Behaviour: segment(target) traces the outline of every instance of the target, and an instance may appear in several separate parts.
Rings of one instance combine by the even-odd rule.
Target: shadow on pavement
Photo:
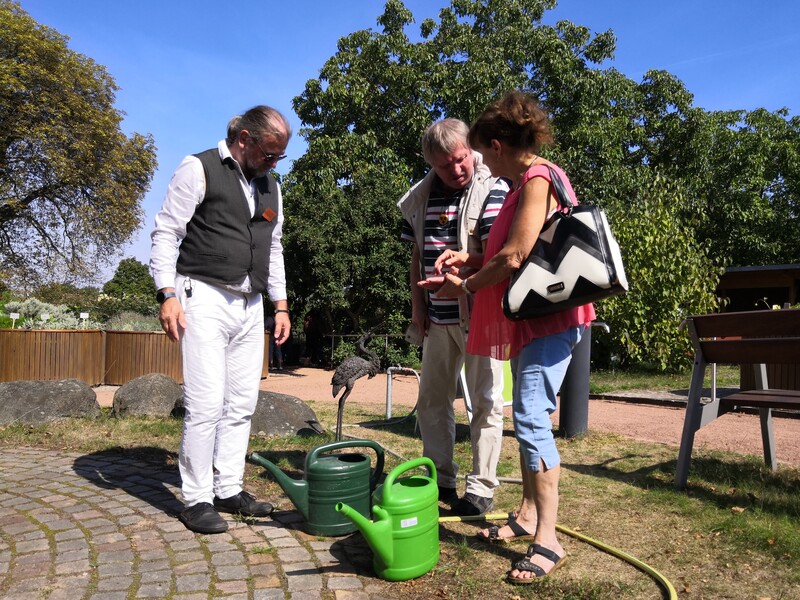
[[[150,504],[154,507],[170,515],[176,516],[183,508],[183,504],[176,496],[171,488],[179,488],[181,483],[177,463],[177,454],[161,448],[145,446],[129,448],[112,448],[81,456],[74,461],[73,468],[75,473],[101,488],[108,489],[119,489]]]

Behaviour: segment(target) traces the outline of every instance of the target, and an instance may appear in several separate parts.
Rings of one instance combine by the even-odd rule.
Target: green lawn
[[[701,450],[695,451],[688,488],[684,493],[672,489],[677,448],[661,444],[642,443],[620,435],[591,432],[574,439],[558,439],[562,460],[559,519],[561,540],[571,559],[558,575],[523,588],[512,587],[502,580],[511,563],[523,554],[527,545],[521,541],[505,546],[488,545],[475,539],[477,528],[485,524],[470,522],[447,522],[440,525],[441,558],[435,569],[425,577],[395,585],[376,579],[371,582],[386,598],[519,599],[532,598],[617,600],[667,598],[654,578],[611,552],[591,545],[566,531],[588,537],[640,561],[671,581],[680,599],[800,599],[800,469],[782,466],[774,474],[764,467],[760,457]],[[0,427],[0,447],[27,445],[89,453],[105,450],[161,462],[165,468],[174,468],[181,428],[179,419],[113,418],[107,410],[96,420],[76,420],[39,427],[21,426]],[[345,435],[376,440],[386,450],[386,472],[407,459],[419,456],[422,449],[413,418],[386,427],[379,424],[385,419],[380,405],[350,405]],[[304,454],[332,437],[254,438],[250,449],[274,461],[292,477],[302,477]],[[688,387],[688,378],[623,377],[618,374],[593,374],[593,380],[616,389]],[[291,501],[262,467],[247,465],[246,487],[261,497],[273,499],[281,509],[293,510]],[[498,473],[512,480],[519,477],[517,446],[508,423]],[[471,456],[468,427],[462,422],[457,426],[455,455],[463,474],[470,470]],[[495,497],[497,512],[515,510],[520,499],[520,486],[510,481],[502,484]],[[308,402],[329,430],[335,422],[335,404],[328,402]],[[266,544],[259,552],[271,551]]]

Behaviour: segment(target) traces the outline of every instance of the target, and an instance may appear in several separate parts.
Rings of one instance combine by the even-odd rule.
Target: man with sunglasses
[[[267,517],[274,508],[242,489],[251,418],[256,406],[263,362],[264,332],[262,293],[267,293],[275,308],[274,336],[280,345],[289,337],[290,329],[281,238],[283,217],[281,189],[270,172],[283,157],[292,131],[286,118],[273,108],[258,105],[229,121],[227,137],[214,148],[185,158],[174,173],[152,232],[150,268],[155,280],[162,327],[171,340],[181,343],[183,367],[185,415],[179,457],[179,464],[185,508],[178,517],[190,531],[206,534],[226,532],[228,524],[219,511],[249,517]]]

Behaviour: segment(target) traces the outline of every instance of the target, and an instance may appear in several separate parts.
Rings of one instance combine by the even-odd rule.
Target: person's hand
[[[445,280],[437,292],[437,298],[457,298],[466,295],[466,293],[461,286],[462,279],[455,275],[449,273],[444,276]]]
[[[434,275],[419,281],[417,283],[418,286],[427,290],[432,293],[436,293],[442,286],[445,282],[445,275]]]
[[[276,312],[275,317],[275,327],[273,335],[278,345],[282,345],[289,337],[291,330],[291,322],[288,312]]]
[[[185,315],[181,304],[177,298],[169,298],[161,305],[159,317],[162,327],[170,340],[178,342],[182,333],[186,328],[186,324]]]
[[[468,253],[464,252],[459,252],[449,249],[442,252],[434,264],[434,271],[436,274],[440,274],[449,272],[457,276],[461,267],[466,264],[469,257]]]

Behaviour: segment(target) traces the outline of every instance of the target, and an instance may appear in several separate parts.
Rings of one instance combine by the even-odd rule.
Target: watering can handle
[[[427,457],[420,457],[403,463],[392,470],[386,478],[383,484],[383,494],[385,503],[396,478],[400,475],[412,469],[423,466],[427,468],[428,475],[435,483],[436,479],[436,471],[435,466],[431,459]]]
[[[307,454],[305,464],[307,473],[310,464],[314,462],[320,454],[346,448],[361,447],[368,447],[374,450],[377,458],[375,467],[370,478],[370,486],[374,487],[378,477],[383,472],[384,462],[384,451],[381,445],[371,440],[342,440],[320,445],[315,447]]]

